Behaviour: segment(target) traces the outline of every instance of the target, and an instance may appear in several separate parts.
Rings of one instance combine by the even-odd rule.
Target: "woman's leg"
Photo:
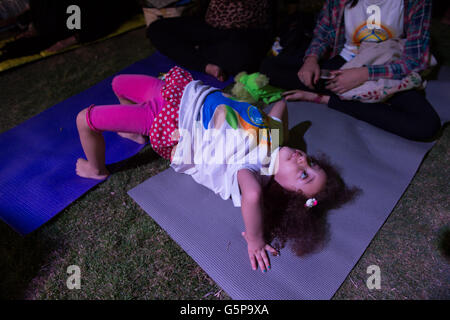
[[[328,105],[331,108],[340,111],[392,133],[408,139],[421,141],[433,139],[441,127],[440,118],[423,94],[415,90],[400,92],[396,94],[385,103],[364,103],[356,101],[347,101],[341,100],[335,95],[331,95]]]
[[[218,29],[206,24],[203,20],[190,17],[178,17],[176,18],[161,19],[150,24],[147,30],[147,35],[151,42],[159,51],[173,60],[182,67],[206,73],[223,82],[226,78],[226,74],[228,70],[224,70],[223,61],[222,57],[226,57],[229,61],[235,59],[229,55],[236,51],[236,47],[227,44],[224,50],[222,44],[229,40],[229,31]]]
[[[182,67],[199,71],[204,72],[209,61],[198,50],[206,43],[217,40],[218,35],[214,28],[208,25],[203,20],[190,17],[177,17],[158,20],[149,25],[147,32],[147,36],[151,42],[159,51],[173,60]]]
[[[421,141],[433,139],[440,129],[441,125],[439,117],[432,106],[421,92],[415,90],[411,90],[397,93],[385,103],[365,103],[358,101],[353,101],[341,100],[338,96],[324,88],[324,81],[320,81],[315,91],[316,95],[309,89],[302,84],[298,93],[300,100],[313,101],[326,104],[331,108],[350,115],[358,119],[369,123],[382,129],[408,139]],[[346,61],[341,57],[337,56],[321,64],[321,69],[336,70],[340,68]]]
[[[281,53],[278,56],[265,58],[262,63],[260,68],[260,72],[268,76],[271,85],[282,88],[288,90],[292,90],[301,88],[302,84],[299,79],[297,73],[302,65],[300,56],[288,55]]]
[[[218,66],[225,74],[233,76],[242,71],[253,72],[257,71],[260,64],[270,45],[268,32],[259,30],[217,30],[217,39],[213,42],[206,45],[199,50],[204,57],[208,57],[210,62]]]

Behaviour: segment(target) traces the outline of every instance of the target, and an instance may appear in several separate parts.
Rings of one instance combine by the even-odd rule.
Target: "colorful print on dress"
[[[244,129],[251,128],[256,130],[259,128],[268,128],[265,116],[257,107],[245,102],[236,101],[225,97],[221,92],[217,91],[212,93],[206,98],[202,111],[202,122],[205,129],[212,128],[218,129],[221,127],[216,125],[216,121],[211,128],[210,123],[214,116],[219,119],[222,117],[227,120],[227,123],[234,129],[242,128]],[[219,112],[219,115],[215,116],[215,112]],[[219,123],[223,125],[224,121]]]

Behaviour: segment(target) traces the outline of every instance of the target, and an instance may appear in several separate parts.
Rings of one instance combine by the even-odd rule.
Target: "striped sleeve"
[[[377,80],[381,78],[401,79],[413,71],[419,72],[427,68],[430,57],[430,34],[431,12],[431,0],[415,0],[405,12],[409,15],[408,19],[409,23],[405,26],[406,40],[404,53],[399,59],[388,64],[382,65],[367,65],[369,73],[369,80]]]
[[[324,4],[317,20],[315,28],[313,32],[313,39],[310,45],[305,53],[305,58],[309,56],[315,56],[320,59],[325,53],[328,49],[332,47],[333,43],[334,37],[335,39],[336,31],[332,25],[332,21],[333,7],[335,5],[333,0],[327,0]]]

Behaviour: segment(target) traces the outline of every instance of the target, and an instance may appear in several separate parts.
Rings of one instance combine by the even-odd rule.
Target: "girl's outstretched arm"
[[[288,136],[289,132],[288,125],[288,113],[286,101],[285,97],[283,97],[282,100],[277,101],[272,108],[268,115],[268,116],[277,118],[281,120],[283,125],[283,135],[285,142],[288,141]]]
[[[253,270],[257,270],[258,264],[262,272],[266,272],[268,267],[270,270],[270,262],[266,250],[276,255],[277,251],[269,245],[265,243],[264,236],[262,205],[262,188],[254,173],[247,169],[240,169],[237,175],[242,197],[241,204],[241,209],[246,231],[242,233],[248,244],[248,251],[249,257]]]

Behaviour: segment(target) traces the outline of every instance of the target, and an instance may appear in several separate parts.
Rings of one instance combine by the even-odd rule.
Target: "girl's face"
[[[284,188],[291,191],[298,192],[300,191],[308,197],[312,197],[322,190],[325,185],[327,177],[323,169],[319,166],[311,161],[303,151],[286,147],[282,147],[279,152],[278,157],[278,167],[275,174],[274,179]]]

